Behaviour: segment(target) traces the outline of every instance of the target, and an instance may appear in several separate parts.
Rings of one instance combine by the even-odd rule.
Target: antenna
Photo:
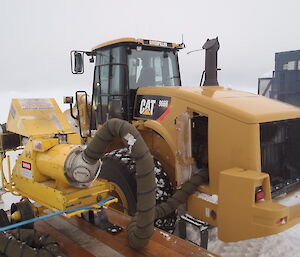
[[[186,53],[189,54],[194,52],[199,51],[205,50],[203,49],[195,49],[197,50],[193,50]]]
[[[184,43],[184,41],[183,32],[181,35],[181,43],[179,45],[179,49],[182,49],[186,47]]]

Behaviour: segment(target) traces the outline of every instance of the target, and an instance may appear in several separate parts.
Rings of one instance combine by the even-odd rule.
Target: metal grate
[[[270,177],[273,197],[277,196],[280,190],[281,193],[285,193],[292,190],[299,185],[300,173],[300,132],[300,119],[290,119],[292,120],[287,120],[264,123],[260,124],[261,157],[261,168],[263,172],[269,173]]]

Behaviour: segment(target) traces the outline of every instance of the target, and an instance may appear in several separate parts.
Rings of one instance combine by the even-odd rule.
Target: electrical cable
[[[69,213],[77,211],[86,210],[100,209],[103,205],[109,201],[113,200],[116,197],[111,196],[97,203],[97,206],[98,204],[99,208],[93,206],[89,206],[81,207],[70,209],[60,211],[52,213],[42,216],[27,220],[23,221],[0,228],[0,232],[3,231],[9,230],[25,225],[41,220],[54,216],[65,213]]]

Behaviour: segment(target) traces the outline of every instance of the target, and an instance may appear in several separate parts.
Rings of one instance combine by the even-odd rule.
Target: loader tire
[[[135,161],[131,158],[127,148],[122,149],[118,149],[106,154],[102,159],[103,162],[99,177],[109,180],[116,189],[112,192],[120,201],[112,207],[126,213],[133,217],[136,211],[136,194]],[[173,188],[168,176],[160,162],[154,159],[156,181],[157,185],[156,194],[156,205],[166,201],[173,193]],[[155,226],[170,233],[174,231],[177,215],[175,212],[165,217],[155,220]]]

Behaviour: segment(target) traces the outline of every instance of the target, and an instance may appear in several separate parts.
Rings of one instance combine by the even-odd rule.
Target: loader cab
[[[131,121],[133,116],[134,102],[137,89],[141,87],[160,86],[181,86],[178,59],[177,53],[180,48],[178,44],[139,39],[121,39],[102,44],[92,49],[96,59],[94,72],[93,91],[92,104],[94,112],[93,123],[97,126],[112,118],[118,118]]]

